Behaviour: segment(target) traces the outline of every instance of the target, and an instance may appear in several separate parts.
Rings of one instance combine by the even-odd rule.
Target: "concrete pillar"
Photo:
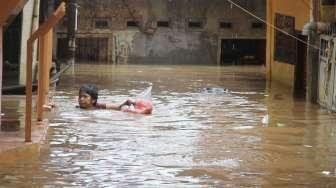
[[[76,0],[70,0],[68,1],[67,10],[67,16],[68,20],[67,25],[67,30],[68,48],[68,63],[70,64],[74,64],[75,62],[75,57],[76,39],[75,35],[77,24],[77,5]]]
[[[26,52],[27,50],[27,41],[31,34],[37,29],[39,21],[39,4],[40,0],[29,0],[23,9],[22,14],[22,21],[21,48],[21,52]],[[21,55],[20,60],[20,71],[19,84],[25,85],[26,81],[26,68],[27,56],[25,55]],[[33,72],[35,72],[37,52],[37,43],[35,43],[33,51]]]
[[[312,24],[314,25],[311,29],[308,34],[308,44],[309,44],[307,48],[307,100],[313,103],[317,103],[318,91],[318,75],[319,69],[318,62],[319,50],[315,48],[314,47],[314,46],[318,46],[319,38],[317,31],[317,24]],[[316,23],[318,18],[318,0],[311,0],[311,6],[312,8],[310,14],[310,22],[312,23]]]
[[[274,29],[269,25],[267,25],[266,32],[267,43],[266,44],[266,78],[269,84],[271,83],[272,75],[272,68],[271,70],[273,59],[273,45],[274,33]],[[267,15],[267,22],[271,24],[273,24],[274,21],[273,16],[273,0],[267,0],[267,4],[266,6],[267,12],[266,17]]]

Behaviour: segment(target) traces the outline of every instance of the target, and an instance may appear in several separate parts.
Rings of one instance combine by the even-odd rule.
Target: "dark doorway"
[[[261,65],[265,64],[265,60],[266,40],[262,39],[222,39],[221,42],[221,55],[220,64],[223,65]]]
[[[57,47],[56,56],[58,61],[64,61],[65,63],[68,53],[68,47],[67,38],[58,38],[57,41]]]
[[[108,46],[108,38],[103,38],[94,37],[90,38],[77,38],[76,41],[76,47],[77,45],[76,52],[76,62],[95,63],[93,62],[107,63],[108,58],[107,60],[108,52],[107,54]]]
[[[22,11],[5,30],[4,34],[3,47],[3,86],[8,86],[17,85],[19,81],[20,59],[21,43],[22,21]]]
[[[306,64],[307,48],[306,44],[303,43],[299,41],[297,43],[297,61],[295,66],[294,85],[294,96],[296,97],[305,98],[306,90]],[[299,34],[300,35],[297,35],[301,40],[307,42],[307,37]]]
[[[108,54],[107,50],[108,46],[108,38],[92,37],[90,38],[76,38],[76,62],[79,63],[108,63],[107,58]],[[57,47],[57,59],[62,60],[66,60],[68,52],[67,47],[67,39],[65,38],[58,38]]]

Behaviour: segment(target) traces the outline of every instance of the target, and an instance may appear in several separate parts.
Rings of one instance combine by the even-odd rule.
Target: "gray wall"
[[[221,39],[230,38],[265,39],[265,28],[257,29],[251,27],[252,22],[256,22],[256,20],[229,3],[225,0],[115,0],[77,0],[80,6],[79,13],[79,24],[78,37],[86,37],[103,36],[109,39],[108,56],[109,62],[118,63],[156,63],[185,64],[216,64],[218,60],[219,42]],[[265,19],[266,9],[266,4],[265,0],[244,0],[239,0],[235,1],[264,19]],[[188,28],[188,20],[202,21],[203,27],[194,29]],[[232,22],[232,28],[226,29],[219,29],[219,21]],[[105,20],[108,24],[108,28],[96,28],[95,24],[97,20]],[[139,27],[130,28],[126,25],[127,20],[135,20],[139,21]],[[157,21],[169,21],[169,28],[157,27]],[[58,32],[65,31],[61,27]]]

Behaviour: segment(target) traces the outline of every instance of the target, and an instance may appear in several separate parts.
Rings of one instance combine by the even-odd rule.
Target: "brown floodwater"
[[[9,164],[2,161],[0,168],[0,187],[216,187],[336,187],[336,115],[330,113],[316,105],[310,104],[301,99],[292,98],[284,88],[274,86],[266,87],[264,68],[259,66],[235,67],[159,65],[94,65],[80,65],[64,74],[54,96],[54,100],[57,106],[55,113],[51,118],[48,137],[39,154],[28,159]],[[149,85],[153,85],[152,96],[154,110],[152,115],[139,115],[110,110],[84,110],[76,108],[78,88],[83,83],[93,83],[98,86],[100,95],[98,101],[118,103],[130,97],[134,97]]]

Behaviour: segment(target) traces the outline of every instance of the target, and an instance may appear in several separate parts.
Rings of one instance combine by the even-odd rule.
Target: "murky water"
[[[336,187],[336,115],[329,113],[315,105],[308,104],[301,100],[296,100],[282,93],[284,88],[266,89],[262,67],[220,67],[198,66],[126,66],[88,66],[82,65],[75,68],[75,75],[68,74],[63,77],[54,98],[57,105],[55,117],[51,121],[48,139],[43,147],[40,155],[12,164],[1,162],[0,175],[0,187],[36,186],[41,187],[133,187],[260,187]],[[83,110],[75,108],[79,86],[84,83],[95,83],[100,89],[99,102],[120,102],[130,97],[135,96],[149,85],[153,85],[152,95],[154,106],[153,115],[138,115],[109,110]]]

